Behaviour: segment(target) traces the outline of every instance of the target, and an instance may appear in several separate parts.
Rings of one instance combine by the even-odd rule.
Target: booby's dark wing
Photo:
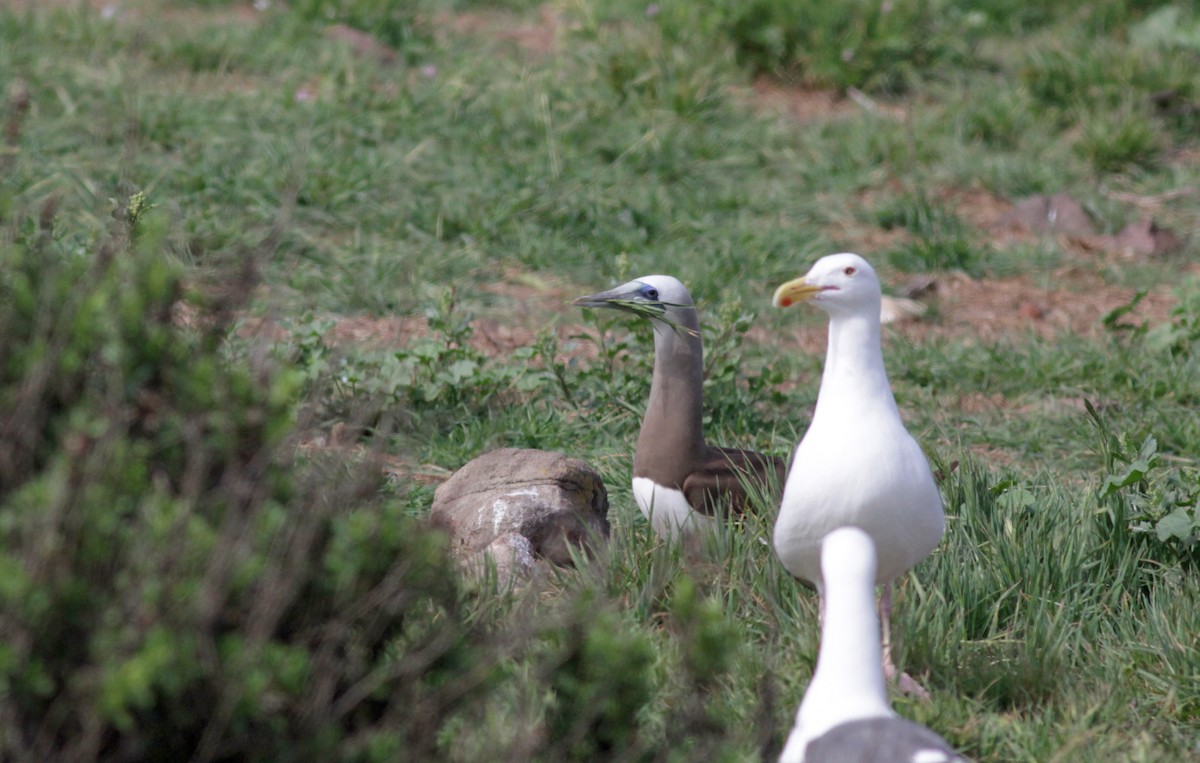
[[[722,508],[738,513],[744,511],[749,502],[745,482],[761,485],[764,490],[773,491],[780,489],[786,477],[785,463],[782,459],[753,451],[709,446],[703,460],[694,466],[684,480],[682,490],[690,506],[699,513],[714,517]]]

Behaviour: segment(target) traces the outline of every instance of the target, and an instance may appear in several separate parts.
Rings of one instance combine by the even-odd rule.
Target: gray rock
[[[1052,195],[1035,195],[1024,199],[1016,203],[1011,211],[1002,217],[997,224],[1001,228],[1022,228],[1036,233],[1057,234],[1069,236],[1088,236],[1095,232],[1090,218],[1081,204],[1065,192]]]
[[[1183,247],[1183,242],[1173,230],[1159,225],[1152,217],[1144,217],[1127,226],[1113,238],[1113,249],[1126,256],[1133,257],[1155,256],[1174,253]]]
[[[607,538],[609,532],[607,491],[598,473],[589,464],[556,452],[509,448],[488,452],[467,463],[436,490],[431,513],[432,519],[447,528],[459,553],[468,557],[486,548],[503,535],[517,533],[528,540],[535,556],[564,566],[571,563],[569,548]]]

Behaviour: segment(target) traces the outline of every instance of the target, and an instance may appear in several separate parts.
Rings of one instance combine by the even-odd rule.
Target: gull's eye
[[[641,294],[648,299],[653,300],[659,300],[659,293],[657,289],[651,286],[646,286],[641,290]]]
[[[856,268],[852,266],[847,266],[843,272],[846,276],[853,276],[856,272]]]

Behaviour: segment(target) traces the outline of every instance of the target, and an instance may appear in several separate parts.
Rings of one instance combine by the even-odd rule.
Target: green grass
[[[667,271],[687,283],[701,310],[707,351],[706,424],[711,441],[787,454],[806,428],[822,363],[791,342],[794,328],[821,326],[818,313],[770,310],[770,292],[824,254],[856,244],[864,226],[903,237],[867,255],[891,285],[924,271],[1074,288],[1072,271],[1180,298],[1167,320],[1044,338],[1029,330],[985,340],[964,329],[916,342],[902,330],[885,330],[886,363],[907,422],[946,475],[947,539],[900,587],[895,627],[901,662],[934,692],[928,706],[896,697],[899,711],[933,727],[978,761],[1185,761],[1200,755],[1200,668],[1196,525],[1200,440],[1200,309],[1193,295],[1200,226],[1200,67],[1188,33],[1199,21],[1182,2],[1164,26],[1162,2],[994,2],[983,12],[956,0],[905,0],[892,3],[721,3],[552,0],[545,11],[559,19],[554,50],[528,50],[501,34],[455,30],[451,14],[478,14],[501,29],[545,23],[535,1],[393,3],[344,0],[282,4],[248,16],[243,2],[125,3],[114,20],[66,3],[25,11],[0,5],[0,93],[5,93],[0,199],[3,244],[89,259],[110,237],[133,191],[147,197],[134,246],[181,267],[190,300],[215,311],[250,268],[262,281],[239,318],[269,317],[280,335],[229,337],[223,351],[229,364],[272,359],[295,375],[288,402],[314,431],[344,420],[360,425],[364,442],[406,462],[453,470],[490,447],[558,449],[596,464],[609,489],[613,534],[607,550],[513,598],[467,585],[452,617],[431,609],[413,637],[460,625],[488,671],[485,701],[436,705],[454,692],[430,689],[428,759],[756,760],[776,757],[816,657],[815,597],[786,576],[767,545],[774,505],[689,552],[655,542],[630,496],[631,454],[648,385],[650,335],[644,325],[586,315],[565,303],[638,274]],[[1158,222],[1182,234],[1184,250],[1170,257],[1122,260],[1050,240],[1007,240],[972,224],[951,199],[966,188],[1008,198],[1065,191],[1084,203],[1110,234],[1144,212],[1126,198],[1145,197]],[[861,91],[878,104],[799,124],[753,106],[749,85],[764,72],[810,88]],[[427,318],[427,331],[386,347],[335,343],[328,326],[348,317]],[[533,336],[511,353],[482,349],[483,320],[512,314],[532,314]],[[397,49],[394,63],[365,59],[324,33],[331,22],[352,24]],[[383,492],[412,515],[427,510],[431,488],[402,479]],[[385,759],[406,743],[382,734],[354,759]],[[439,662],[422,681],[445,689],[466,668]],[[493,287],[532,282],[551,296],[524,299]]]

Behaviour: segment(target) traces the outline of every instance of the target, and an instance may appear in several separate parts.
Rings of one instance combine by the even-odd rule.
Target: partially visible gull
[[[690,293],[677,279],[662,274],[641,277],[610,290],[573,300],[575,306],[623,310],[650,319],[654,333],[654,363],[649,398],[638,436],[633,465],[633,491],[637,504],[660,537],[671,538],[711,524],[721,508],[740,513],[748,503],[746,481],[767,490],[783,481],[786,467],[781,459],[755,452],[707,445],[702,429],[703,350],[697,313]]]
[[[944,527],[943,505],[924,452],[904,427],[883,365],[880,328],[881,286],[873,268],[859,255],[844,253],[821,258],[804,277],[780,285],[774,296],[774,306],[785,307],[806,300],[829,314],[829,336],[826,360],[813,418],[792,459],[774,532],[774,545],[781,562],[794,575],[816,586],[823,596],[820,553],[822,539],[834,529],[852,524],[870,533],[879,552],[875,582],[884,586],[879,608],[883,624],[882,661],[887,677],[896,675],[891,656],[890,621],[892,581],[926,557],[941,539]],[[901,690],[925,696],[925,691],[906,674],[899,677]]]
[[[842,527],[825,536],[821,548],[824,602],[820,647],[815,672],[804,696],[779,763],[969,763],[944,740],[930,729],[896,715],[888,702],[884,677],[879,660],[880,632],[873,605],[876,564],[875,544],[867,533],[856,527]]]

